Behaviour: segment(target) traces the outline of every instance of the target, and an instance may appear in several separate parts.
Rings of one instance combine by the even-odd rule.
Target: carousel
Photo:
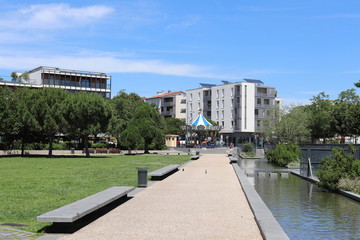
[[[189,125],[184,126],[184,127],[186,131],[186,146],[188,147],[211,148],[215,148],[217,145],[217,138],[219,130],[220,130],[218,126],[213,125],[202,115],[201,110],[200,110],[198,115],[196,119]]]

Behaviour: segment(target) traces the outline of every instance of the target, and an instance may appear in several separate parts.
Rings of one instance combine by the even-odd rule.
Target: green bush
[[[322,161],[322,165],[317,173],[317,177],[319,178],[319,185],[333,190],[337,190],[341,188],[345,190],[359,189],[359,186],[351,186],[355,183],[355,185],[359,183],[357,181],[360,177],[360,160],[356,160],[354,156],[353,152],[350,145],[350,154],[345,153],[344,149],[337,147],[332,150],[332,156],[325,157]]]
[[[254,149],[253,145],[250,143],[246,143],[242,145],[242,151],[246,153],[252,153]]]
[[[267,153],[266,154],[266,158],[271,162],[276,164],[280,166],[285,166],[291,162],[298,162],[300,157],[300,149],[298,145],[291,143],[287,143],[289,144],[284,144],[278,145],[272,150]]]
[[[107,143],[99,142],[97,143],[92,143],[91,146],[93,148],[107,148]]]

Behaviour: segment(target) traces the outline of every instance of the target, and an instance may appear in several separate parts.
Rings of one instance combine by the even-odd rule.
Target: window
[[[222,96],[220,97],[224,98],[224,89],[221,89],[222,93]]]
[[[257,120],[257,127],[261,127],[261,120]]]
[[[216,93],[216,98],[219,98],[219,90],[217,88]]]
[[[181,113],[186,113],[186,109],[181,109]]]
[[[221,115],[221,119],[224,119],[224,111],[222,109]]]
[[[182,99],[180,103],[182,104],[186,104],[186,99]]]
[[[231,98],[233,95],[234,88],[231,88]]]
[[[217,111],[216,114],[216,119],[219,119],[219,111]]]
[[[198,99],[200,102],[201,97],[201,93],[199,91],[198,95]]]
[[[261,98],[257,98],[257,104],[260,105],[261,105]]]
[[[165,98],[164,101],[165,99],[165,103],[172,103],[173,102],[173,98]]]
[[[266,96],[267,92],[267,88],[259,88],[261,87],[257,88],[257,93],[260,94],[265,94]]]
[[[222,100],[221,103],[221,108],[224,108],[224,100]]]
[[[211,117],[211,111],[207,111],[207,117]]]
[[[264,103],[265,105],[269,105],[270,104],[270,100],[268,99],[264,99]]]
[[[258,109],[255,109],[255,116],[259,116],[257,115],[259,114]]]
[[[219,100],[217,100],[216,103],[216,107],[218,110],[219,106]]]
[[[192,93],[190,93],[190,101],[192,101]]]
[[[211,101],[208,101],[207,103],[207,107],[208,105],[210,108],[211,104]]]

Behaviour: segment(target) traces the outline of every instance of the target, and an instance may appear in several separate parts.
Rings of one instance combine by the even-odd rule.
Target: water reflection
[[[287,177],[270,177],[268,173],[278,171],[285,171],[285,169],[278,168],[268,164],[266,160],[242,160],[239,164],[241,168],[245,170],[249,178],[262,198],[285,231],[291,239],[360,239],[360,203],[338,194],[325,191],[316,185],[291,174]],[[265,173],[266,174],[258,174],[258,172]]]

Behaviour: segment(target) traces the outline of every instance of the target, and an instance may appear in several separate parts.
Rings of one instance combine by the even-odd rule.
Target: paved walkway
[[[0,240],[33,240],[35,239],[37,235],[33,233],[19,230],[11,228],[0,227]]]
[[[145,239],[175,239],[263,239],[234,171],[225,154],[202,155],[200,159],[189,164],[185,168],[162,181],[156,183],[139,193],[132,199],[75,233],[61,238],[61,240],[105,240],[134,239],[138,240]]]

